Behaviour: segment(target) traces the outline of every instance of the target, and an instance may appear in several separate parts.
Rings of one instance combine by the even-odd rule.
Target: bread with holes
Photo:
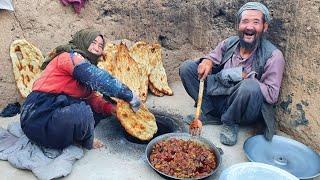
[[[25,98],[30,94],[32,90],[32,86],[35,80],[39,77],[41,73],[41,69],[40,68],[43,62],[44,58],[40,50],[36,47],[24,39],[19,39],[21,40],[16,40],[11,44],[10,49],[10,55],[12,62],[14,75],[17,86],[18,89],[22,97]]]
[[[130,106],[129,103],[122,100],[117,100],[116,115],[121,124],[124,128],[128,134],[132,135],[132,136],[144,141],[146,140],[150,140],[156,133],[158,129],[156,122],[155,116],[150,112],[144,104],[142,104],[140,108],[137,112],[133,112],[133,111]]]

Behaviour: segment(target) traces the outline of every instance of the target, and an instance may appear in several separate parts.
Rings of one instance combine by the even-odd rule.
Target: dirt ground
[[[158,175],[148,164],[145,157],[146,144],[134,144],[123,137],[119,122],[114,119],[103,119],[95,129],[95,137],[102,141],[106,147],[100,149],[86,150],[84,157],[77,161],[74,166],[70,175],[61,179],[70,180],[107,180],[111,179],[142,180],[160,180],[165,179]],[[236,164],[249,161],[243,149],[243,144],[245,140],[255,134],[253,128],[249,126],[244,126],[240,127],[237,144],[234,146],[226,146],[220,143],[219,139],[219,135],[222,125],[204,125],[201,136],[213,143],[216,147],[221,148],[223,152],[221,165],[215,174],[205,179],[210,180],[218,180],[221,173],[230,166]],[[160,113],[165,112],[163,115],[180,120],[186,118],[186,116],[195,112],[195,108],[191,105],[195,102],[186,94],[181,82],[169,83],[176,95],[170,96],[158,97],[150,95],[147,104],[152,111],[156,111]],[[36,179],[32,172],[25,170],[21,170],[14,168],[6,161],[0,161],[1,179],[6,179],[10,180],[15,179],[31,180]],[[8,124],[19,120],[20,115],[8,118],[0,118],[0,128],[7,128]],[[283,136],[286,134],[280,134]]]
[[[55,47],[70,40],[72,34],[81,28],[94,27],[102,31],[107,39],[111,41],[125,38],[133,41],[144,40],[150,42],[159,42],[163,48],[163,59],[169,82],[179,81],[178,68],[184,60],[197,58],[210,51],[220,41],[231,35],[236,34],[234,27],[234,15],[239,7],[247,1],[229,0],[201,0],[193,1],[171,0],[156,0],[151,2],[147,0],[134,0],[130,1],[118,0],[89,0],[80,14],[75,14],[72,6],[65,7],[57,0],[13,0],[15,11],[11,12],[0,10],[0,22],[1,26],[0,39],[0,108],[4,107],[9,103],[18,101],[23,102],[16,88],[9,52],[9,45],[13,40],[24,38],[39,48],[45,54]],[[277,119],[282,130],[292,135],[298,140],[320,151],[320,135],[319,131],[320,125],[320,112],[318,107],[320,91],[319,73],[320,61],[320,0],[303,1],[299,0],[284,1],[280,0],[266,0],[262,2],[268,6],[273,16],[268,35],[273,42],[283,51],[286,61],[286,71],[284,77],[280,100],[277,106]]]

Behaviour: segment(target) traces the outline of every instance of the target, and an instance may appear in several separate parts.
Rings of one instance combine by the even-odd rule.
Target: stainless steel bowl
[[[202,177],[194,178],[192,179],[202,179],[210,176],[216,173],[216,172],[220,166],[222,161],[221,160],[221,156],[220,152],[216,146],[212,143],[206,139],[202,137],[194,136],[189,135],[191,134],[185,133],[167,133],[169,134],[164,134],[160,136],[156,137],[156,138],[149,142],[146,148],[145,154],[149,165],[157,172],[161,175],[168,178],[177,179],[187,179],[185,178],[180,178],[168,175],[156,169],[151,163],[149,158],[152,151],[153,146],[158,142],[164,140],[170,139],[173,138],[185,140],[191,140],[201,144],[207,147],[215,153],[217,163],[216,161],[216,163],[217,165],[215,169],[211,171],[208,175]]]

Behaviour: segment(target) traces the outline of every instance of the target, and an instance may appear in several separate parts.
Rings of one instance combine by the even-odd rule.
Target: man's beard
[[[258,33],[254,30],[244,30],[243,32],[239,31],[238,30],[238,34],[240,38],[240,47],[244,48],[251,51],[255,49],[260,44],[262,37],[263,39],[264,33],[262,32],[263,33]],[[250,34],[255,36],[255,37],[253,42],[247,42],[243,39],[245,34]]]

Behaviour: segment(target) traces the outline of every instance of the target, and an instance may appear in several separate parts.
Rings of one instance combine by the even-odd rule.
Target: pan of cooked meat
[[[221,156],[219,151],[217,147],[212,143],[206,139],[200,136],[192,136],[187,133],[169,133],[157,137],[148,143],[145,154],[149,165],[157,172],[161,175],[167,178],[178,179],[202,179],[210,176],[214,174],[218,169],[221,163]]]

